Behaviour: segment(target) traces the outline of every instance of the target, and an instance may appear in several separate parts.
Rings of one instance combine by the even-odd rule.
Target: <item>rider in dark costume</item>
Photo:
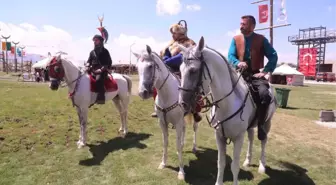
[[[112,60],[109,52],[104,46],[104,39],[103,37],[99,35],[95,35],[93,38],[94,44],[94,48],[90,53],[89,58],[87,62],[89,66],[89,72],[93,74],[96,78],[96,83],[98,94],[96,103],[99,104],[104,104],[105,102],[105,91],[104,82],[108,75],[108,69],[111,69],[112,65]]]
[[[258,139],[262,140],[266,139],[266,133],[264,129],[264,125],[267,113],[267,109],[270,103],[272,98],[269,92],[269,85],[268,80],[264,77],[268,73],[272,73],[276,67],[278,59],[277,53],[267,39],[262,35],[253,32],[256,24],[255,17],[248,15],[241,18],[241,23],[240,27],[242,34],[234,37],[231,44],[228,55],[229,62],[238,68],[243,69],[242,75],[246,82],[252,85],[253,89],[257,90],[257,100],[258,132]],[[267,56],[268,62],[264,68],[264,58],[264,57]],[[260,73],[259,69],[265,68]]]

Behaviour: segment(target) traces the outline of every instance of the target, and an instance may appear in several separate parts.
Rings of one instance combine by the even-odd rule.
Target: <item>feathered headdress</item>
[[[107,31],[106,29],[102,24],[102,23],[104,19],[104,15],[101,17],[98,16],[98,19],[100,23],[100,27],[96,28],[100,31],[102,37],[104,38],[105,42],[106,43],[108,39],[108,35],[109,36]]]
[[[177,24],[173,24],[170,28],[170,32],[173,33],[178,33],[186,35],[188,30],[186,21],[184,20],[180,20]],[[182,25],[182,22],[184,22],[184,25]]]

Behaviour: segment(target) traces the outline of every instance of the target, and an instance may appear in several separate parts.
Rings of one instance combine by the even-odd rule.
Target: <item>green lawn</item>
[[[133,95],[129,111],[129,135],[124,139],[119,137],[117,131],[120,125],[119,116],[112,102],[102,106],[95,105],[90,109],[88,131],[88,146],[82,149],[77,149],[76,143],[79,132],[79,125],[77,116],[65,89],[55,92],[49,90],[47,86],[30,83],[23,83],[0,81],[0,144],[0,185],[7,185],[68,184],[89,185],[114,184],[161,185],[184,184],[203,185],[214,184],[217,172],[217,153],[213,129],[209,127],[204,120],[201,124],[198,135],[199,152],[195,155],[190,153],[192,146],[192,126],[187,126],[186,142],[183,155],[186,175],[186,182],[177,181],[177,167],[178,162],[175,146],[175,130],[170,130],[168,163],[169,167],[163,170],[156,170],[162,158],[162,144],[161,131],[156,119],[151,118],[150,114],[153,110],[153,100],[143,101]],[[264,176],[257,173],[257,166],[240,170],[240,185],[331,185],[336,183],[335,170],[336,130],[322,127],[311,121],[318,119],[318,113],[320,109],[335,109],[334,102],[336,95],[328,92],[335,92],[335,88],[328,86],[313,86],[309,87],[297,87],[291,88],[289,103],[290,109],[278,109],[274,119],[266,154],[269,168]],[[257,165],[260,151],[260,143],[256,140],[254,149],[253,164]],[[227,168],[225,175],[225,184],[232,184],[232,175],[228,164]],[[231,162],[232,144],[228,148],[227,162]],[[247,141],[245,142],[241,160],[241,165],[245,157]]]

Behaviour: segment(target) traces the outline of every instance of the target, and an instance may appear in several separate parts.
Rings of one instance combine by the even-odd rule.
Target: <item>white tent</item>
[[[31,66],[34,68],[44,68],[45,69],[47,65],[53,58],[54,57],[48,57],[46,58],[45,58],[39,61],[33,65]]]
[[[286,76],[286,81],[288,85],[299,86],[303,86],[304,84],[304,75],[300,72],[291,67],[287,64],[284,64],[278,67],[273,71],[272,76],[278,75],[282,76]]]

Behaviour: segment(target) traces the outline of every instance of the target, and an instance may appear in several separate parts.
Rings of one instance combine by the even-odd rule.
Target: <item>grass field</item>
[[[69,184],[88,185],[105,184],[126,185],[130,184],[145,185],[161,185],[184,184],[203,185],[214,184],[217,172],[217,153],[213,129],[203,120],[198,133],[198,141],[199,151],[195,154],[191,153],[192,143],[192,130],[190,125],[187,126],[186,142],[183,155],[184,159],[186,178],[185,182],[178,181],[176,172],[178,163],[175,146],[175,130],[170,130],[169,145],[168,168],[161,170],[156,170],[162,158],[162,144],[161,131],[156,119],[151,118],[150,114],[153,110],[153,100],[143,101],[133,95],[129,111],[129,135],[124,139],[119,137],[117,131],[120,125],[119,116],[112,103],[101,106],[95,105],[90,109],[88,131],[88,146],[82,149],[77,149],[76,143],[79,132],[79,125],[76,113],[69,99],[65,89],[55,92],[50,91],[47,86],[30,83],[23,83],[4,81],[0,81],[0,185],[16,185],[55,184],[64,185]],[[254,165],[248,169],[241,169],[239,176],[241,185],[332,185],[336,183],[335,170],[336,130],[317,125],[313,121],[318,119],[319,109],[335,109],[335,87],[327,86],[311,86],[307,87],[291,87],[288,109],[278,109],[274,118],[266,153],[268,167],[265,175],[257,174],[257,167],[260,150],[260,144],[256,139],[253,160]],[[224,185],[232,183],[232,175],[230,171],[230,164],[226,166]],[[227,162],[231,162],[232,144],[228,148]],[[241,159],[241,165],[245,157],[247,141],[245,142]],[[134,90],[138,89],[135,84]]]

